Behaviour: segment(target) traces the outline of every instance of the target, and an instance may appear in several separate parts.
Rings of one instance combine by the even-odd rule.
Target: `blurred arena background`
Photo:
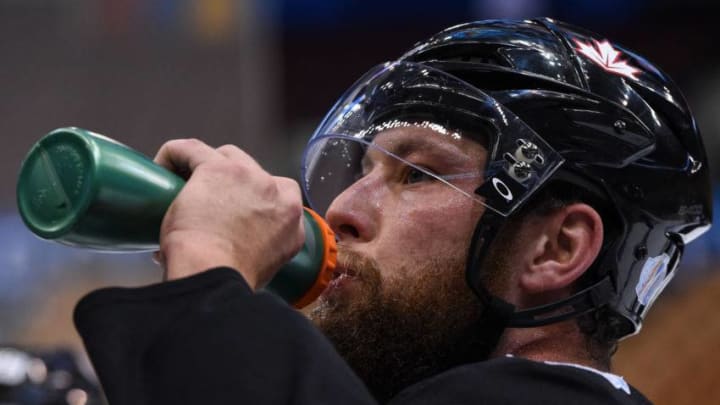
[[[297,176],[301,150],[311,131],[345,88],[373,65],[397,57],[416,41],[452,24],[484,18],[549,16],[589,28],[643,54],[662,67],[683,89],[703,131],[716,183],[720,176],[720,62],[717,50],[719,4],[711,1],[627,0],[534,0],[399,0],[393,1],[249,0],[0,0],[0,285],[0,346],[19,346],[40,350],[63,347],[82,352],[70,318],[74,304],[81,295],[98,286],[147,284],[159,280],[160,272],[146,255],[103,255],[63,247],[35,239],[23,226],[15,209],[15,181],[22,158],[35,141],[54,128],[73,125],[105,134],[152,156],[165,139],[196,136],[217,147],[228,142],[242,146],[273,174]],[[720,224],[687,250],[686,260],[668,293],[658,301],[641,334],[622,342],[615,369],[658,404],[720,404],[720,318],[715,313],[720,307],[720,229]],[[720,186],[716,191],[716,214],[720,204]]]

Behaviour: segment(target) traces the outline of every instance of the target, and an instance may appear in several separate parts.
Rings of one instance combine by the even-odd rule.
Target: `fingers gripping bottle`
[[[22,218],[27,227],[39,237],[71,246],[82,247],[108,252],[133,252],[157,250],[159,245],[159,231],[165,212],[185,184],[184,180],[138,152],[107,137],[78,128],[71,127],[53,130],[34,145],[23,162],[17,183],[17,204]],[[304,213],[305,242],[300,252],[282,267],[266,288],[300,309],[315,300],[328,284],[336,263],[337,250],[334,235],[324,220],[307,207]]]

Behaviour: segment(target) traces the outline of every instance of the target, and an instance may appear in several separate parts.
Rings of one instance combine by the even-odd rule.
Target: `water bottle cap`
[[[332,230],[325,220],[314,211],[306,207],[305,210],[314,220],[319,229],[322,238],[323,248],[323,254],[321,267],[318,272],[316,280],[310,289],[299,299],[293,303],[294,307],[300,309],[308,305],[317,299],[328,286],[337,264],[337,255],[338,251],[334,232]]]

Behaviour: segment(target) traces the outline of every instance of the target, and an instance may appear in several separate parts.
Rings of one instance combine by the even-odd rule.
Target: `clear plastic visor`
[[[503,216],[509,215],[551,176],[563,161],[560,155],[516,116],[488,95],[471,85],[451,75],[424,65],[410,62],[393,62],[378,66],[369,71],[346,92],[327,115],[310,140],[304,153],[302,169],[302,187],[308,202],[314,210],[324,216],[335,198],[361,179],[367,174],[369,157],[380,154],[412,170],[412,176],[428,176]],[[433,163],[441,170],[436,170],[411,157],[418,154],[446,161]],[[478,160],[476,165],[460,164],[470,158]],[[474,179],[470,188],[467,183],[469,179]]]

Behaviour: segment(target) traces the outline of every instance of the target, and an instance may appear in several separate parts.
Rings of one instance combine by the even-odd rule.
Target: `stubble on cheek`
[[[447,260],[454,261],[458,259],[465,260],[467,249],[477,221],[485,210],[483,206],[445,185],[440,184],[441,191],[425,200],[420,204],[407,202],[406,207],[412,207],[401,211],[395,216],[391,227],[397,230],[392,240],[402,241],[402,246],[398,246],[395,253],[416,262],[426,263],[414,267],[424,267],[436,257],[444,258],[442,265],[448,265]],[[451,252],[458,252],[452,257],[448,257]]]

